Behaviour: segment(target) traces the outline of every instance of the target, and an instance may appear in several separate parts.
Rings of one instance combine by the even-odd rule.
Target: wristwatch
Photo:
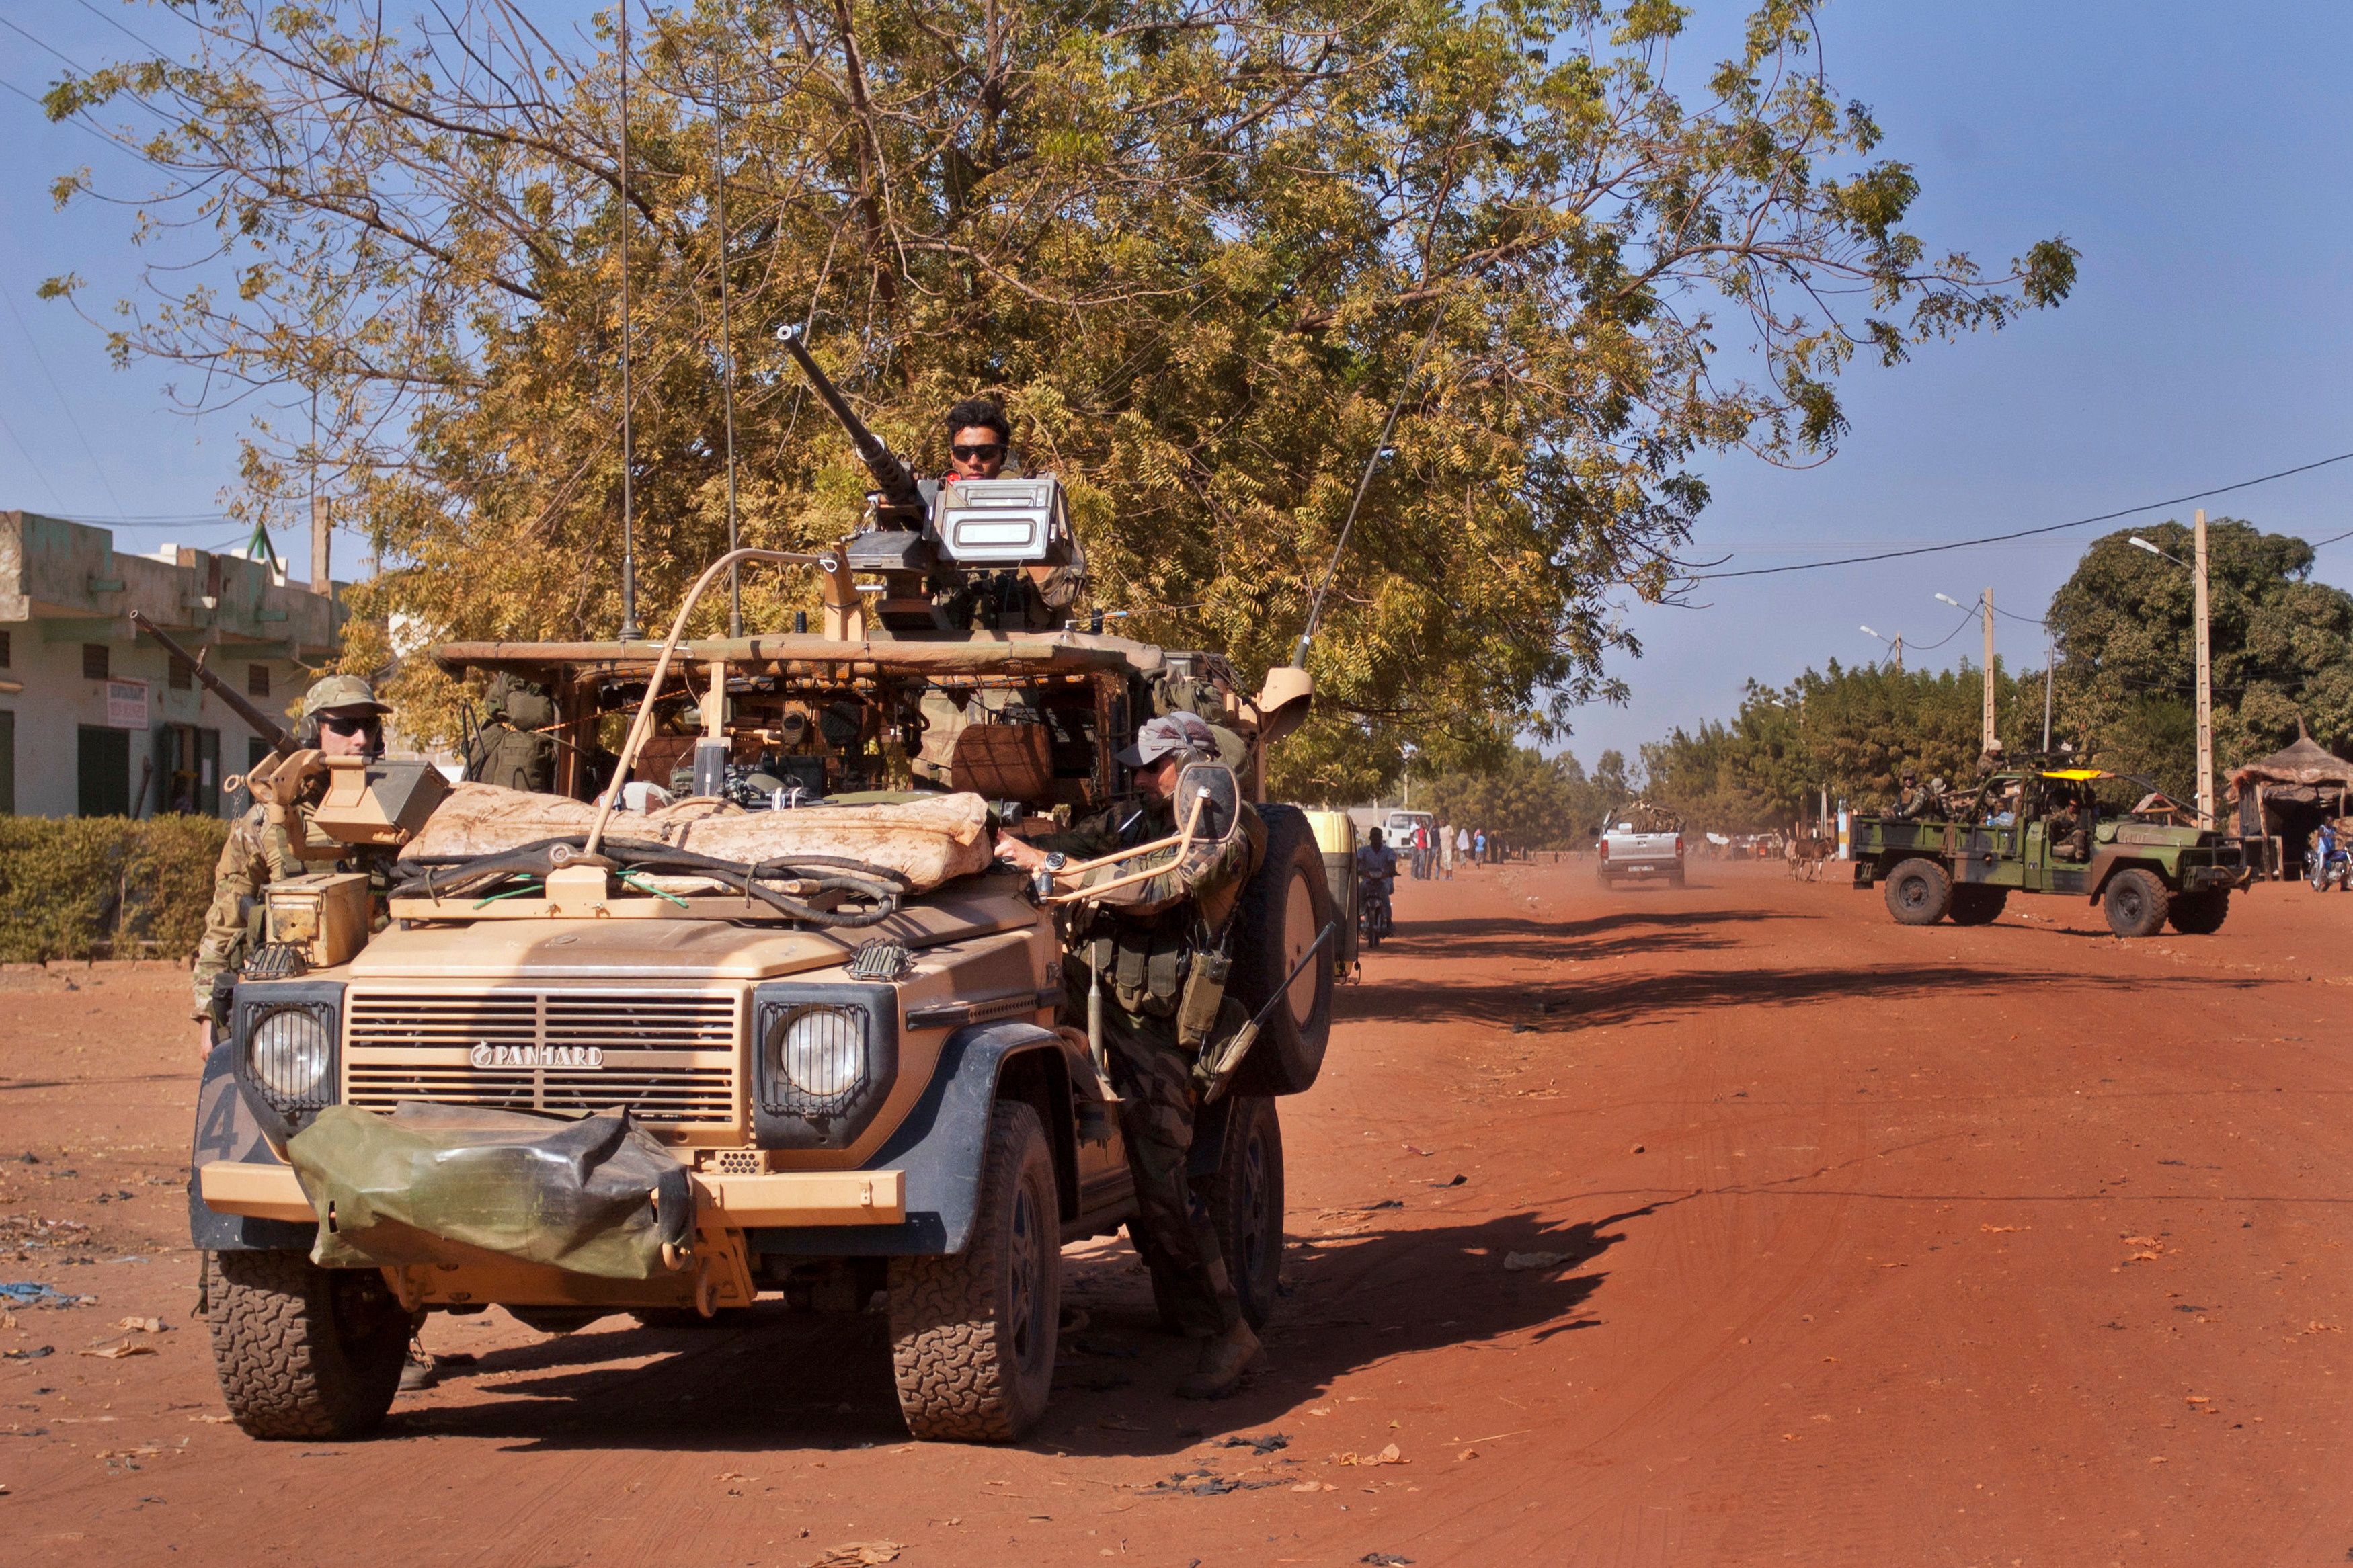
[[[1066,853],[1058,850],[1047,852],[1043,861],[1043,868],[1050,873],[1060,873],[1069,862]]]

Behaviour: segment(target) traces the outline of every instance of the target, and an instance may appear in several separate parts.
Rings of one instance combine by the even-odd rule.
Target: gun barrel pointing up
[[[901,459],[864,425],[807,350],[798,324],[786,324],[776,335],[807,377],[819,397],[851,437],[855,447],[871,472],[886,503],[902,513],[920,513],[923,506],[913,474]]]
[[[280,755],[295,750],[295,737],[277,720],[265,712],[207,668],[204,661],[136,610],[128,616],[136,628],[149,636],[189,668],[206,690],[222,700]]]

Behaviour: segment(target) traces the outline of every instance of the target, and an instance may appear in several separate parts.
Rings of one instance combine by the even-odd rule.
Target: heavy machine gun
[[[789,323],[777,331],[778,340],[799,366],[818,395],[848,431],[858,452],[876,482],[875,507],[877,521],[905,528],[922,529],[929,521],[931,500],[905,463],[866,426],[807,350],[801,327]]]
[[[1050,475],[922,480],[860,420],[807,351],[798,324],[787,324],[776,336],[847,433],[878,487],[870,496],[872,525],[846,542],[843,557],[850,571],[882,577],[873,613],[887,630],[1008,629],[1045,630],[1060,624],[1085,579],[1084,554],[1069,523],[1062,488]]]

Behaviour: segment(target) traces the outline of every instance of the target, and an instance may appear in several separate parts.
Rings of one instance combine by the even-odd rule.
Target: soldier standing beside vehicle
[[[269,823],[265,807],[257,803],[233,826],[216,864],[215,889],[193,971],[193,1016],[200,1024],[199,1051],[208,1053],[216,1040],[211,993],[216,976],[240,968],[258,937],[262,891],[272,881],[305,874],[309,868],[294,855],[287,827]],[[296,738],[298,746],[318,749],[324,756],[377,756],[382,751],[381,721],[391,709],[377,700],[368,683],[356,676],[333,675],[314,682],[303,700]],[[298,808],[299,824],[307,828],[309,807]]]
[[[269,822],[265,806],[257,803],[232,826],[216,867],[216,887],[192,974],[194,1013],[199,1024],[199,1053],[208,1055],[217,1038],[212,995],[215,977],[239,970],[259,940],[264,891],[271,882],[301,876],[330,862],[302,860],[294,854],[291,834],[309,834],[309,820],[317,802],[313,795],[296,807],[292,823],[284,826]],[[367,680],[353,675],[330,675],[314,683],[303,698],[295,743],[328,757],[376,757],[383,752],[382,720],[393,710],[377,699]],[[428,1386],[434,1379],[433,1361],[413,1342],[399,1379],[400,1390],[411,1392]]]
[[[1261,1345],[1242,1314],[1208,1211],[1193,1190],[1187,1171],[1198,1107],[1192,1072],[1197,1051],[1179,1041],[1177,1012],[1189,977],[1209,958],[1221,963],[1234,910],[1262,850],[1263,830],[1245,803],[1238,830],[1213,857],[1180,862],[1151,879],[1112,893],[1074,924],[1068,984],[1080,1009],[1091,980],[1099,975],[1104,987],[1103,1037],[1143,1225],[1134,1239],[1156,1276],[1173,1285],[1173,1315],[1182,1333],[1201,1342],[1197,1365],[1175,1391],[1182,1397],[1209,1399],[1230,1394]],[[1183,768],[1215,755],[1216,739],[1206,721],[1181,710],[1146,721],[1119,760],[1133,769],[1144,799],[1095,813],[1068,831],[1030,840],[999,838],[997,858],[1025,871],[1060,872],[1067,858],[1090,859],[1175,835],[1176,825],[1173,796]],[[1124,862],[1090,875],[1105,881],[1132,869]]]

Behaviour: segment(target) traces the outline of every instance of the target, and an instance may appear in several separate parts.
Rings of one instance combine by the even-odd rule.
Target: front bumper
[[[691,1173],[698,1226],[740,1230],[777,1227],[854,1226],[899,1223],[906,1219],[904,1173],[898,1171],[849,1171],[727,1175]],[[291,1166],[215,1161],[199,1168],[199,1194],[205,1205],[221,1214],[313,1224],[318,1216]]]

